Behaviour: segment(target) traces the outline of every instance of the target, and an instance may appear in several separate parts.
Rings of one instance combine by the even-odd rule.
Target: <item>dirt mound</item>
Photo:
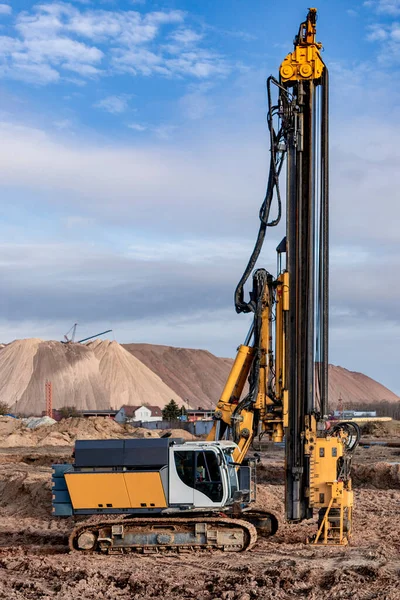
[[[158,432],[140,428],[133,428],[128,425],[124,426],[119,424],[110,418],[94,417],[85,418],[75,417],[64,419],[55,424],[33,430],[29,428],[20,420],[4,417],[0,419],[0,447],[5,448],[41,447],[50,446],[71,446],[78,439],[101,439],[133,437],[143,438],[148,437],[159,437]]]
[[[0,505],[2,514],[11,515],[46,517],[51,516],[51,469],[47,467],[39,467],[33,468],[21,463],[10,463],[12,464],[2,465],[0,476]]]
[[[181,438],[184,440],[198,440],[198,438],[194,435],[184,429],[183,429],[177,428],[179,429],[169,429],[161,431],[160,429],[160,436],[169,434],[169,437],[177,438]]]
[[[393,438],[400,437],[400,421],[379,422],[375,422],[371,421],[366,423],[362,425],[362,435],[365,436],[377,438]]]
[[[6,402],[14,412],[29,415],[40,415],[45,408],[45,380],[51,381],[53,393],[53,407],[74,406],[79,410],[96,410],[118,408],[124,404],[139,405],[149,402],[162,408],[173,398],[180,404],[184,403],[177,393],[171,389],[153,372],[116,342],[98,341],[86,345],[80,344],[64,344],[54,341],[44,341],[37,339],[15,340],[0,350],[0,401]]]
[[[15,412],[31,415],[35,414],[40,415],[45,408],[45,380],[51,380],[53,389],[53,407],[57,408],[68,405],[72,405],[79,409],[109,409],[109,402],[104,390],[99,374],[98,361],[94,355],[86,346],[78,344],[62,344],[58,342],[26,339],[14,341],[0,350],[0,400],[8,403]]]
[[[337,409],[338,398],[342,398],[345,404],[349,406],[359,403],[366,404],[373,404],[376,402],[384,400],[396,403],[400,402],[400,398],[383,385],[371,378],[361,373],[348,370],[339,366],[329,365],[329,401],[331,408]]]
[[[12,434],[20,425],[20,421],[17,419],[10,417],[4,416],[0,416],[0,438]]]
[[[400,489],[400,463],[379,462],[373,463],[369,462],[365,463],[359,463],[353,464],[351,472],[354,488],[371,488],[387,490],[390,489]],[[264,462],[257,467],[257,481],[261,484],[283,485],[285,479],[284,464],[278,462],[274,463]]]
[[[381,462],[383,463],[367,464],[362,464],[354,465],[352,469],[352,476],[354,487],[370,487],[387,490],[390,489],[400,489],[400,462],[392,464]]]
[[[153,371],[171,388],[182,398],[189,402],[193,408],[213,408],[218,401],[230,371],[232,363],[231,359],[219,358],[207,351],[158,345],[142,344],[125,344],[122,346]]]
[[[52,381],[54,408],[73,406],[81,410],[96,410],[118,408],[124,404],[137,406],[147,402],[163,408],[173,397],[179,404],[188,404],[192,407],[213,408],[217,403],[230,371],[233,359],[219,358],[207,351],[146,344],[127,344],[123,346],[114,341],[98,340],[85,344],[64,344],[54,341],[43,341],[39,339],[26,339],[13,342],[0,349],[0,401],[6,402],[14,412],[29,415],[40,415],[45,407],[45,380]],[[336,406],[338,398],[342,396],[346,404],[384,400],[399,402],[399,398],[383,386],[365,375],[330,365],[329,399],[332,407]]]
[[[162,408],[173,398],[181,405],[183,400],[169,387],[163,382],[161,378],[157,375],[123,347],[115,341],[97,340],[88,344],[87,347],[92,350],[99,362],[99,369],[101,378],[104,384],[111,408],[119,408],[124,404],[128,405],[139,406],[150,401],[152,405]]]
[[[145,344],[123,344],[125,348],[159,376],[171,388],[182,398],[188,399],[192,407],[214,408],[217,403],[225,384],[233,363],[232,359],[218,357],[205,350],[178,348],[168,346]],[[354,403],[361,403],[371,404],[377,401],[384,400],[391,402],[399,402],[400,398],[381,384],[361,373],[353,372],[339,366],[329,365],[329,402],[331,407],[336,409],[338,400],[341,396],[345,403],[350,406]]]
[[[129,437],[140,438],[158,438],[159,436],[159,432],[144,428],[139,427],[135,428],[129,429]]]

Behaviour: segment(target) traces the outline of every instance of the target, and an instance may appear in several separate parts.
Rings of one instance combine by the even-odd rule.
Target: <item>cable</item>
[[[266,228],[277,226],[281,219],[282,213],[282,203],[279,184],[279,177],[283,164],[286,153],[286,144],[285,142],[288,125],[284,117],[287,112],[284,105],[290,105],[290,96],[274,77],[270,76],[267,80],[267,86],[268,108],[267,120],[270,137],[270,151],[271,155],[269,173],[266,194],[259,212],[260,225],[255,245],[244,272],[236,288],[234,298],[236,311],[245,313],[254,312],[254,302],[244,302],[244,286],[254,268],[260,254],[265,238]],[[271,85],[277,86],[280,90],[279,101],[278,105],[272,105],[272,98]],[[277,214],[275,218],[270,220],[270,213],[275,191],[276,192],[277,206]],[[274,128],[274,118],[276,115],[282,119],[282,124],[277,133]]]

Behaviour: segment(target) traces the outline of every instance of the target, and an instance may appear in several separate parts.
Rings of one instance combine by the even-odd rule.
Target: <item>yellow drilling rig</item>
[[[269,536],[276,532],[278,524],[274,514],[252,508],[256,490],[256,459],[249,454],[255,437],[267,436],[272,441],[285,443],[286,518],[292,523],[312,518],[317,510],[318,518],[315,533],[309,541],[314,544],[346,545],[351,537],[353,497],[350,473],[351,460],[359,439],[359,429],[354,423],[340,423],[331,427],[327,419],[328,373],[328,71],[321,57],[321,44],[316,41],[316,9],[311,7],[294,40],[294,50],[282,61],[278,78],[270,76],[267,81],[268,123],[271,155],[267,191],[259,213],[260,223],[256,244],[235,292],[236,312],[253,313],[253,322],[244,344],[240,345],[230,374],[215,410],[213,427],[206,441],[185,442],[181,439],[131,439],[76,442],[74,464],[53,465],[53,512],[55,516],[86,515],[115,515],[78,525],[71,534],[70,546],[74,551],[111,553],[132,551],[157,552],[164,550],[215,549],[240,552],[251,547],[259,535]],[[280,175],[286,162],[286,235],[277,247],[277,272],[274,276],[261,267],[254,271],[268,228],[278,225],[283,213],[280,188]],[[252,284],[249,300],[245,300],[244,286],[251,276]]]

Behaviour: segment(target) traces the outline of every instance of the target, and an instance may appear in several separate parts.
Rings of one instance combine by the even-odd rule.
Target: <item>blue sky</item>
[[[280,62],[288,52],[308,5],[293,0],[282,3],[267,1],[95,1],[0,3],[0,274],[3,292],[0,301],[0,338],[5,342],[20,337],[60,338],[77,320],[82,337],[111,327],[120,342],[146,342],[205,348],[220,355],[232,356],[247,332],[247,318],[235,314],[231,297],[253,245],[268,166],[265,78],[277,73]],[[319,2],[318,34],[331,75],[331,362],[366,373],[400,393],[398,377],[400,279],[399,218],[399,148],[400,0],[380,0],[361,2]],[[282,235],[282,229],[268,239],[261,263],[273,271],[275,263],[274,248]]]

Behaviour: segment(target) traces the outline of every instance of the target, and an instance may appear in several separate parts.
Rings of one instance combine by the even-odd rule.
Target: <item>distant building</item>
[[[334,410],[333,414],[335,418],[345,419],[360,418],[373,418],[377,416],[377,411],[359,410]]]
[[[208,420],[212,419],[214,413],[214,409],[205,409],[200,407],[197,409],[188,409],[187,412],[187,420],[191,422],[201,420]]]
[[[109,409],[107,410],[76,410],[76,416],[88,418],[89,417],[95,417],[114,418],[118,411],[116,410]],[[53,417],[56,421],[60,421],[63,417],[61,412],[57,409],[53,409]],[[41,416],[45,416],[47,411],[42,411]]]
[[[120,423],[124,423],[133,421],[134,422],[138,421],[143,422],[162,421],[162,410],[157,406],[146,405],[138,406],[123,405],[120,409],[115,416],[115,421]]]

